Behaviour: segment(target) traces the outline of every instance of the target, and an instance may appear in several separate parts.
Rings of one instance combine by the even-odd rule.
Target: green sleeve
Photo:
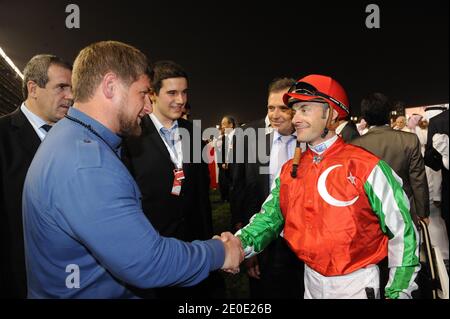
[[[400,178],[384,161],[380,160],[371,173],[364,185],[366,193],[373,210],[378,217],[381,229],[389,237],[388,246],[388,260],[390,271],[389,280],[385,288],[385,296],[391,299],[404,298],[411,298],[411,292],[418,288],[414,281],[420,268],[419,255],[418,234],[410,215],[410,206],[409,201],[402,187],[402,182]]]
[[[280,179],[279,176],[275,179],[271,193],[267,198],[263,204],[260,212],[254,215],[250,220],[249,224],[237,232],[236,234],[240,239],[245,252],[246,258],[250,257],[260,252],[271,243],[270,242],[278,237],[284,225],[284,219],[281,213],[279,200],[280,184]]]

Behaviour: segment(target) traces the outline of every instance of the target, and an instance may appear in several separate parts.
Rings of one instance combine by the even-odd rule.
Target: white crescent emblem
[[[356,202],[359,197],[360,196],[357,196],[351,200],[347,201],[341,201],[336,199],[329,194],[326,188],[326,180],[328,176],[329,173],[334,169],[343,165],[339,164],[330,167],[325,170],[321,175],[318,180],[318,182],[317,186],[319,194],[325,202],[326,202],[330,205],[334,206],[341,207],[349,206]]]

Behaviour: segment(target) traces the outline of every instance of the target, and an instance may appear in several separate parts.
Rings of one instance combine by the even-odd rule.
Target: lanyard
[[[183,155],[182,150],[181,141],[180,137],[178,133],[178,129],[176,129],[175,132],[174,146],[176,153],[177,154],[174,153],[172,148],[168,144],[160,131],[158,132],[169,153],[172,162],[176,167],[179,170],[183,169],[182,168],[183,162],[182,164],[183,159]]]
[[[120,161],[122,161],[117,153],[105,139],[98,133],[93,129],[91,125],[87,124],[76,118],[70,116],[66,114],[65,116],[67,119],[72,121],[84,127],[99,138],[107,145]]]

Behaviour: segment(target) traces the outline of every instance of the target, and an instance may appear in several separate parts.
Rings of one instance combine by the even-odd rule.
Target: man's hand
[[[245,262],[244,262],[247,269],[247,273],[249,277],[256,279],[260,279],[260,276],[259,263],[256,255],[245,260]]]
[[[227,272],[235,274],[239,273],[239,267],[240,263],[244,260],[244,252],[242,246],[241,241],[230,232],[223,232],[220,237],[216,235],[212,238],[219,239],[223,242],[225,250],[225,260],[223,265],[221,269]]]

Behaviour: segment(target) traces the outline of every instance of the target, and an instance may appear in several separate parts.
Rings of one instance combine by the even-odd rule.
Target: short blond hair
[[[76,102],[86,102],[92,97],[96,89],[100,84],[105,74],[112,72],[118,75],[118,77],[128,85],[136,81],[141,75],[145,74],[150,77],[150,71],[148,61],[145,55],[136,48],[127,44],[115,41],[101,41],[90,45],[80,51],[74,63],[72,75],[72,81],[74,100]]]

